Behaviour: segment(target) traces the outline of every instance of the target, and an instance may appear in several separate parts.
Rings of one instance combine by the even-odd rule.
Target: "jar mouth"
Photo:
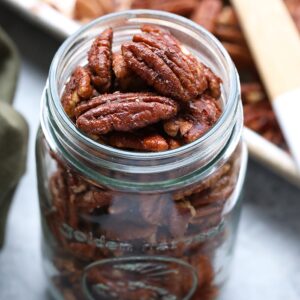
[[[238,104],[239,82],[237,73],[234,65],[229,55],[223,46],[214,36],[201,26],[183,17],[170,13],[153,10],[129,10],[110,14],[99,18],[84,26],[66,40],[59,49],[54,57],[50,68],[49,77],[49,91],[53,100],[49,107],[55,110],[58,121],[63,123],[69,129],[69,133],[76,136],[79,142],[85,144],[88,148],[117,157],[135,160],[151,161],[174,157],[190,152],[198,147],[207,141],[212,139],[224,124],[226,120],[230,119],[230,115],[237,110]],[[216,124],[201,137],[193,142],[182,146],[176,149],[159,152],[144,152],[128,151],[101,144],[90,138],[79,130],[67,115],[62,107],[59,94],[57,82],[58,69],[62,59],[70,49],[82,35],[91,29],[100,22],[113,19],[117,20],[120,18],[127,19],[130,25],[131,20],[141,19],[141,25],[143,19],[148,22],[152,18],[153,22],[157,19],[164,19],[166,24],[172,20],[180,23],[180,26],[185,26],[189,29],[191,29],[196,33],[205,35],[208,41],[215,45],[220,52],[226,65],[229,76],[229,83],[231,91],[227,97],[226,105],[224,105],[222,114]]]

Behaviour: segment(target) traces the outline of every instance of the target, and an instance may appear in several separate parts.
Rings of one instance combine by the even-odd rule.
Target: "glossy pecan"
[[[150,134],[142,135],[130,133],[131,134],[121,133],[113,133],[108,139],[108,144],[115,147],[123,149],[143,151],[159,152],[168,150],[169,148],[168,142],[162,136],[158,134]]]
[[[214,33],[215,28],[217,20],[217,18],[221,11],[223,6],[223,4],[221,0],[203,0],[201,1],[200,1],[197,7],[193,13],[191,17],[192,20],[197,23],[204,27],[211,32]]]
[[[178,109],[178,105],[174,100],[148,93],[128,93],[126,94],[118,93],[103,95],[93,99],[87,103],[82,105],[77,109],[77,113],[85,112],[77,118],[76,124],[80,129],[89,134],[105,134],[111,131],[131,131],[135,129],[142,128],[148,125],[159,122],[161,120],[165,120],[170,118],[177,114]]]
[[[166,133],[172,137],[181,137],[188,143],[193,142],[204,134],[215,124],[219,117],[221,113],[220,107],[214,98],[204,94],[197,100],[188,102],[186,109],[183,113],[174,118],[169,120],[164,123],[164,129]]]
[[[143,33],[133,36],[133,42],[129,42],[122,45],[122,52],[128,67],[137,74],[151,86],[153,86],[160,94],[174,98],[183,101],[188,101],[193,99],[205,91],[207,87],[207,81],[204,72],[190,59],[189,54],[185,54],[180,47],[174,43],[174,47],[170,47],[170,43],[169,34],[158,32],[160,31],[148,32],[142,27]]]
[[[100,93],[108,92],[112,84],[112,44],[113,32],[111,28],[108,28],[99,35],[94,41],[88,53],[88,61],[92,74],[92,81],[94,85]]]
[[[70,79],[66,85],[64,92],[62,96],[61,101],[63,107],[68,116],[72,118],[74,117],[74,110],[77,105],[83,100],[88,99],[93,95],[93,89],[91,83],[91,75],[87,68],[83,67],[77,67],[70,77]]]

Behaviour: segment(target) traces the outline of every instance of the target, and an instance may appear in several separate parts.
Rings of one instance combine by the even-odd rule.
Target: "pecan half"
[[[176,115],[178,110],[178,105],[174,100],[148,93],[129,93],[125,94],[119,93],[114,93],[97,97],[79,107],[78,108],[77,112],[85,112],[77,118],[76,124],[80,129],[89,134],[105,134],[111,131],[131,131],[135,129],[142,128],[148,125],[156,123],[160,121],[168,119]]]
[[[90,72],[84,67],[77,67],[72,74],[70,79],[66,85],[64,92],[62,96],[61,101],[63,107],[68,116],[72,118],[74,117],[74,110],[80,101],[87,99],[91,97],[93,93],[93,89],[91,83]]]
[[[99,35],[94,41],[88,53],[88,61],[92,74],[92,81],[95,86],[99,92],[103,93],[109,91],[112,84],[112,44],[113,32],[111,28],[108,28]]]
[[[204,94],[198,99],[194,101],[188,102],[186,110],[184,113],[174,118],[169,120],[164,123],[164,129],[167,134],[173,137],[179,136],[184,138],[185,142],[189,143],[196,140],[204,134],[211,127],[215,124],[219,117],[221,113],[219,106],[215,99],[209,96]]]
[[[169,146],[166,140],[162,136],[158,134],[140,135],[135,134],[131,133],[130,134],[118,133],[113,133],[108,140],[108,144],[115,147],[125,149],[130,149],[142,151],[146,151],[157,152],[169,150]]]
[[[189,54],[185,54],[179,46],[175,44],[173,38],[173,46],[170,48],[170,39],[165,38],[170,36],[164,31],[153,30],[153,32],[147,32],[142,26],[143,33],[133,36],[133,42],[129,42],[122,45],[122,52],[128,67],[137,74],[151,86],[153,86],[160,94],[174,98],[183,101],[188,101],[193,99],[205,91],[207,87],[207,81],[205,75],[194,63],[190,58]],[[147,28],[151,27],[148,24]]]

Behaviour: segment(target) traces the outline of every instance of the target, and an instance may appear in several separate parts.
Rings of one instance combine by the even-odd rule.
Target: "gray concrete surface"
[[[294,187],[250,159],[245,188],[245,197],[231,277],[226,286],[222,300],[300,300],[300,190]],[[15,101],[15,106],[27,119],[30,125],[30,145],[27,168],[27,172],[23,178],[15,195],[8,221],[6,243],[4,248],[0,253],[0,299],[11,300],[27,299],[32,300],[41,300],[46,298],[46,282],[41,266],[39,213],[36,186],[34,149],[35,135],[39,120],[39,102],[46,78],[50,62],[60,42],[52,36],[30,24],[14,13],[0,4],[0,24],[10,35],[18,46],[22,57],[22,69]]]

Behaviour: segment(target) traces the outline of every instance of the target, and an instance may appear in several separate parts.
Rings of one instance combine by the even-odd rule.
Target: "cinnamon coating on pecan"
[[[199,99],[194,101],[188,102],[185,110],[180,114],[174,118],[169,120],[164,123],[164,129],[167,134],[173,137],[181,137],[188,143],[192,142],[199,138],[216,123],[219,117],[220,117],[221,111],[219,106],[215,99],[208,95],[203,94]]]
[[[169,150],[169,146],[166,140],[161,135],[157,134],[138,135],[136,134],[113,133],[108,140],[108,144],[114,147],[124,149],[128,149],[142,151],[157,152]]]
[[[199,70],[196,72],[194,71],[195,67],[188,57],[179,47],[169,47],[170,40],[165,41],[165,37],[169,34],[164,35],[156,31],[155,34],[146,32],[133,36],[133,42],[129,42],[122,45],[122,52],[125,60],[129,68],[137,74],[158,92],[163,95],[172,97],[181,101],[188,101],[193,99],[205,91],[207,87],[207,81],[204,73]]]
[[[113,32],[111,28],[108,28],[99,35],[94,41],[88,53],[88,61],[92,74],[92,81],[95,86],[100,93],[108,92],[112,85],[112,44]]]
[[[73,72],[70,79],[66,85],[64,92],[61,99],[62,104],[65,111],[69,117],[74,118],[74,110],[76,106],[83,100],[87,99],[91,97],[93,93],[93,88],[91,84],[91,75],[87,68],[78,66]]]
[[[174,100],[148,93],[126,93],[128,94],[114,93],[116,94],[103,95],[93,99],[85,105],[84,111],[88,107],[89,109],[77,118],[76,124],[78,128],[89,134],[105,134],[111,131],[131,131],[135,129],[142,128],[148,125],[159,122],[159,121],[168,119],[176,115],[178,110],[178,105]]]

